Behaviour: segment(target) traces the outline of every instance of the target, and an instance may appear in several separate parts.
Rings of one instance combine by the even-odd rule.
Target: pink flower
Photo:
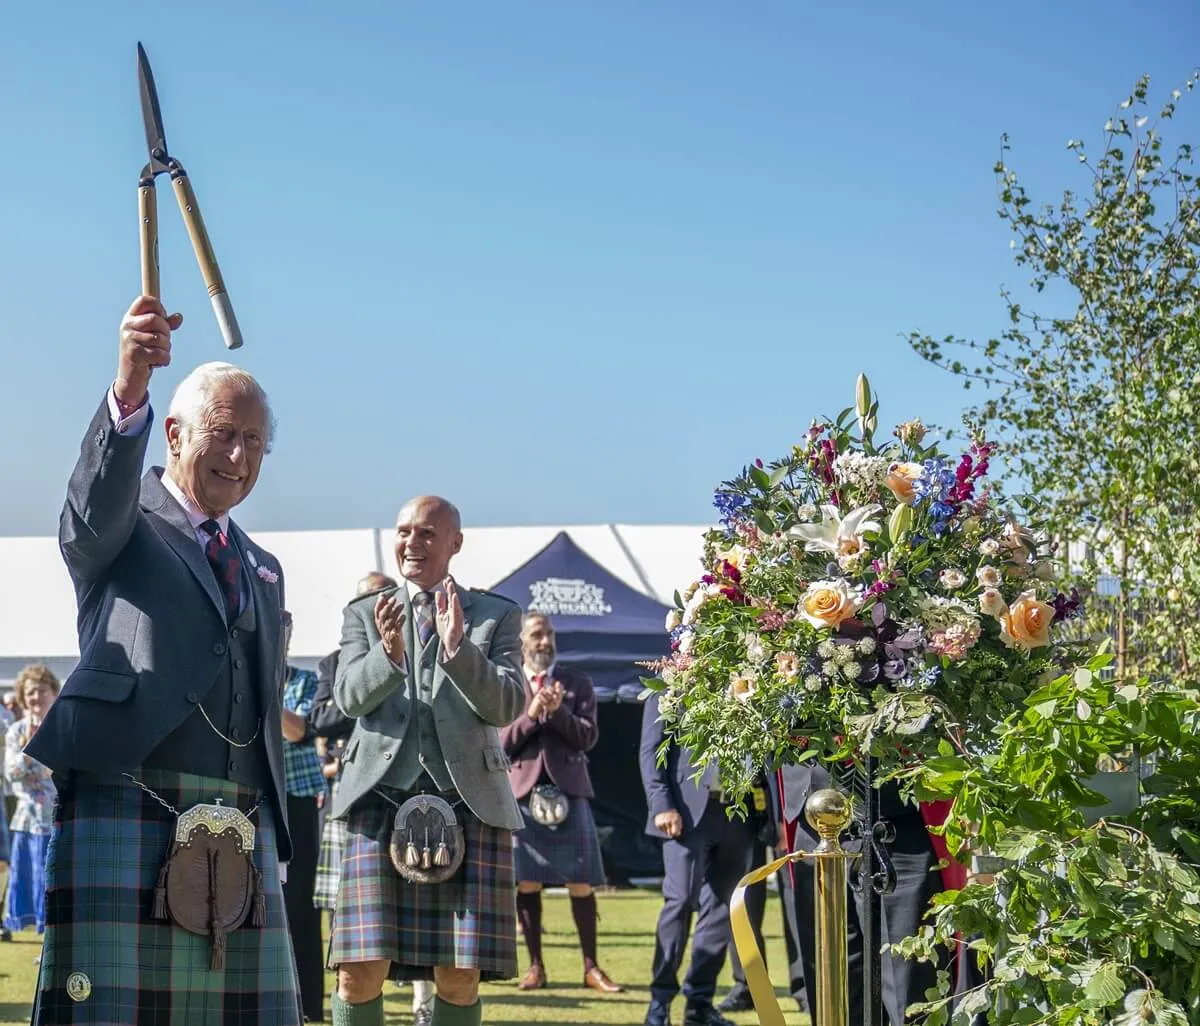
[[[259,565],[256,569],[257,576],[268,584],[274,584],[278,583],[279,575],[265,566]]]

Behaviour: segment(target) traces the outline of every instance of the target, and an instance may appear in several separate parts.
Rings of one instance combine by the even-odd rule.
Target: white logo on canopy
[[[612,607],[604,601],[604,588],[581,579],[565,579],[552,577],[530,583],[531,600],[528,612],[549,615],[601,616],[612,613]]]

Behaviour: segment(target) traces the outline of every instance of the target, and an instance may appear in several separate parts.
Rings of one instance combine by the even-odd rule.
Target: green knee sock
[[[382,994],[370,1001],[358,1004],[351,1004],[345,1001],[335,992],[331,997],[332,1026],[384,1026],[384,1008]]]
[[[448,1003],[437,997],[434,1002],[434,1009],[432,1019],[432,1026],[480,1026],[482,1020],[481,1001],[477,1000],[472,1006],[459,1006]],[[335,1019],[335,1026],[339,1025]]]

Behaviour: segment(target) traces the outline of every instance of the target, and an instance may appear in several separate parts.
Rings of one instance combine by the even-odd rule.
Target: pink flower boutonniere
[[[268,584],[276,584],[279,579],[279,575],[265,566],[259,565],[256,569],[257,576]]]

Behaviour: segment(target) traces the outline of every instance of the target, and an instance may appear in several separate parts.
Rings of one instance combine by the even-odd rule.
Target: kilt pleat
[[[257,828],[253,860],[261,873],[266,899],[266,924],[260,928],[246,924],[228,935],[224,970],[210,970],[211,940],[150,918],[155,884],[173,836],[175,817],[136,785],[73,781],[59,796],[47,858],[47,925],[33,1019],[33,1024],[112,1026],[301,1026],[298,987],[282,898],[274,822],[269,804],[264,802],[251,818]],[[256,803],[256,793],[231,782],[159,770],[144,770],[138,777],[178,810],[219,799],[246,812]],[[79,1001],[80,990],[78,973],[86,977],[91,993]]]
[[[331,910],[335,908],[341,873],[341,864],[347,832],[346,821],[327,816],[323,826],[317,871],[314,887],[313,903],[317,908]]]
[[[526,801],[519,806],[526,826],[513,834],[515,872],[517,881],[538,883],[551,886],[562,886],[569,883],[584,883],[600,887],[606,882],[598,837],[589,801],[571,797],[567,819],[555,827],[544,826],[532,818]]]
[[[344,962],[390,959],[392,980],[430,979],[435,966],[478,970],[483,981],[514,978],[517,971],[515,892],[511,832],[486,825],[461,806],[457,810],[465,833],[465,856],[457,875],[443,884],[413,884],[399,876],[387,851],[394,820],[394,808],[373,795],[355,805],[347,819],[347,835],[328,959],[330,969]]]

